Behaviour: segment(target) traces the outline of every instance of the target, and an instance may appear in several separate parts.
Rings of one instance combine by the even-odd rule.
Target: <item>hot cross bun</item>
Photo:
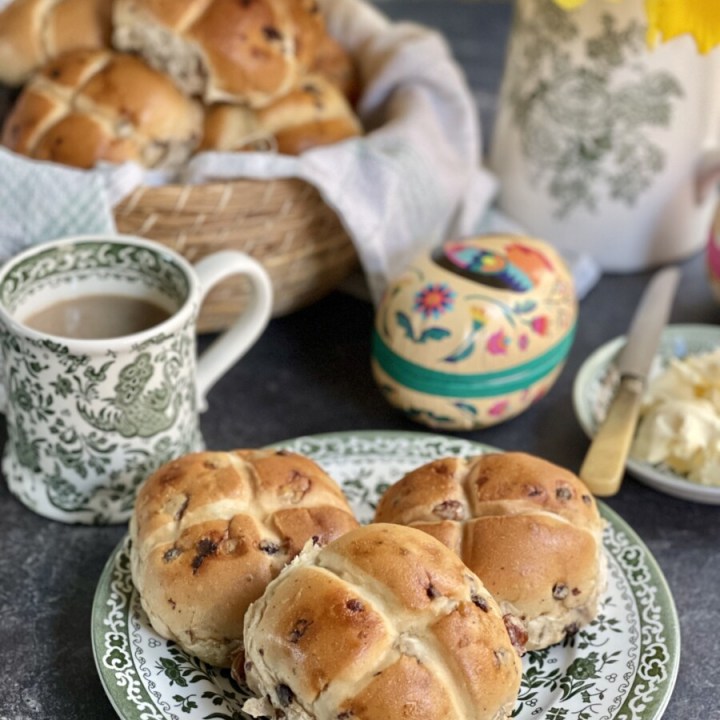
[[[358,525],[340,488],[317,464],[300,454],[268,450],[239,450],[232,452],[205,452],[186,455],[167,464],[154,473],[140,489],[130,524],[132,578],[153,628],[162,636],[176,641],[185,651],[215,665],[229,666],[232,654],[242,647],[243,618],[248,605],[262,595],[267,585],[312,537],[322,546]]]
[[[571,472],[542,459],[523,453],[492,453],[468,459],[453,457],[437,460],[412,471],[388,489],[377,505],[376,522],[393,522],[417,528],[436,537],[453,550],[483,581],[505,612],[518,616],[528,631],[528,650],[540,649],[558,642],[596,617],[606,578],[606,561],[602,545],[603,522],[598,512],[595,500],[585,485]]]

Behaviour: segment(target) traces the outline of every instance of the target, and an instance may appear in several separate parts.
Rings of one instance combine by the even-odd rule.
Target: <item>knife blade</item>
[[[632,318],[625,342],[616,362],[620,377],[619,385],[605,417],[590,445],[578,475],[595,495],[605,497],[616,494],[619,490],[626,462],[638,420],[642,397],[646,387],[648,375],[664,328],[669,318],[681,271],[676,267],[668,267],[656,273],[651,279]]]

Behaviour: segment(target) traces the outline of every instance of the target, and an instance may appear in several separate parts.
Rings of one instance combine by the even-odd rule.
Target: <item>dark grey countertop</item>
[[[0,720],[92,720],[114,716],[95,669],[90,641],[90,618],[93,595],[103,565],[126,530],[122,527],[93,528],[62,525],[36,516],[10,496],[4,483],[0,485]],[[260,446],[298,435],[354,429],[420,429],[388,406],[374,384],[369,371],[371,306],[336,292],[310,308],[273,322],[257,345],[212,391],[202,425],[208,445],[215,449]],[[665,715],[668,720],[720,718],[716,697],[720,681],[718,628],[720,624],[720,509],[670,498],[628,478],[619,495],[608,502],[636,531],[647,544],[667,577],[680,615],[683,648],[677,685]],[[582,361],[599,345],[625,331],[629,312],[637,301],[650,273],[606,276],[582,303],[577,336],[562,376],[546,398],[516,419],[495,428],[462,435],[504,449],[526,450],[577,471],[588,443],[574,418],[571,401],[572,381]],[[447,0],[378,3],[393,17],[408,17],[445,30],[466,71],[484,117],[492,117],[510,12],[507,3],[464,3]],[[720,306],[712,297],[706,281],[702,256],[683,263],[683,279],[671,322],[720,323]]]

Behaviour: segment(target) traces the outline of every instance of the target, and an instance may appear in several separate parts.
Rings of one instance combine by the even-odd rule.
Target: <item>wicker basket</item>
[[[193,263],[207,254],[223,249],[241,250],[261,262],[270,275],[275,293],[273,315],[277,316],[289,313],[319,299],[338,285],[357,266],[357,256],[350,239],[336,215],[324,202],[315,187],[299,179],[281,179],[272,181],[242,180],[187,186],[176,185],[140,188],[114,209],[118,232],[154,239],[178,251]],[[242,309],[247,299],[248,284],[241,276],[224,281],[211,292],[201,310],[198,332],[217,331],[228,326]]]

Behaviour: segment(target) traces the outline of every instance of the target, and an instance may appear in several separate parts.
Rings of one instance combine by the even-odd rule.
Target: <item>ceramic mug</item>
[[[499,207],[528,231],[562,249],[591,255],[605,271],[632,272],[686,257],[703,249],[717,195],[714,188],[720,168],[720,76],[717,51],[702,56],[689,36],[682,36],[648,50],[646,39],[647,20],[644,0],[586,3],[571,12],[560,8],[551,0],[517,0],[489,161],[500,182]]]
[[[255,260],[237,251],[223,251],[207,256],[194,266],[165,246],[140,238],[120,236],[67,238],[36,246],[11,259],[0,271],[0,325],[1,373],[7,429],[2,469],[10,491],[34,511],[49,518],[72,523],[101,524],[127,521],[131,513],[137,487],[153,470],[171,458],[203,448],[198,413],[205,409],[205,397],[210,388],[256,341],[269,320],[273,294],[267,274]],[[235,323],[196,359],[196,322],[202,300],[214,285],[235,273],[245,275],[252,288],[250,303]],[[104,320],[131,320],[124,307],[147,301],[165,319],[149,327],[118,336],[104,337]],[[55,312],[82,297],[82,327],[69,333],[60,316],[40,322],[43,313]],[[88,311],[109,305],[113,310],[91,320]],[[64,312],[69,319],[80,311],[69,309]]]

